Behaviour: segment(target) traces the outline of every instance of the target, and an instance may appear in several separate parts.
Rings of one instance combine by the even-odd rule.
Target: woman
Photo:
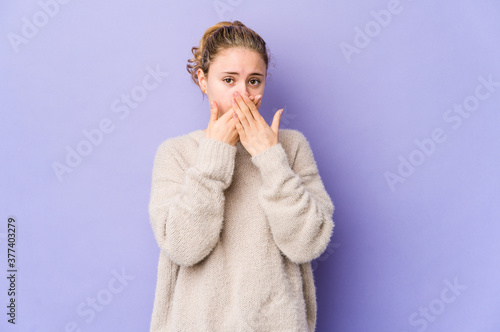
[[[333,229],[333,204],[324,187],[308,142],[301,132],[289,129],[278,130],[282,109],[276,113],[270,127],[258,112],[263,96],[269,58],[264,39],[239,21],[218,23],[206,31],[187,66],[194,81],[209,98],[212,113],[207,128],[166,140],[159,146],[154,162],[149,210],[152,227],[160,249],[156,291],[150,331],[231,331],[302,332],[316,330],[316,301],[315,288],[310,261],[320,256],[328,245]]]

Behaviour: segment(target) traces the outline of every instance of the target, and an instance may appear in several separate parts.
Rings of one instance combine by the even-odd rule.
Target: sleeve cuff
[[[233,174],[235,162],[235,157],[237,148],[227,143],[214,139],[204,137],[200,141],[198,152],[196,165],[199,170],[200,171],[206,174],[211,178],[222,181],[229,184]]]
[[[280,143],[279,143],[255,155],[251,159],[252,163],[258,167],[262,176],[264,180],[278,177],[282,173],[287,170],[290,171],[291,169],[289,162],[288,157],[284,149]]]

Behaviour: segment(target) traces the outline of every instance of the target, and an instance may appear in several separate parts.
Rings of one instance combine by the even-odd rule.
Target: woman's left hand
[[[282,109],[278,110],[273,117],[273,121],[271,126],[268,125],[265,120],[260,114],[254,102],[246,95],[242,95],[237,92],[234,92],[232,102],[232,106],[235,112],[233,119],[239,134],[240,141],[245,148],[250,154],[252,156],[264,151],[278,143],[278,135],[280,118],[281,118]]]

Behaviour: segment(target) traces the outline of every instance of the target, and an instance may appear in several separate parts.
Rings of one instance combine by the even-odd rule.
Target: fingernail
[[[284,109],[281,109],[280,113],[280,117],[282,113],[283,113]]]
[[[238,96],[238,92],[234,91],[236,92],[233,92],[233,96],[236,97]]]

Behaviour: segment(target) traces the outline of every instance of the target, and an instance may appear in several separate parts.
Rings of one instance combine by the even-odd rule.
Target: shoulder
[[[294,129],[280,129],[278,133],[278,138],[283,141],[288,143],[289,142],[297,142],[307,140],[304,134],[298,130]]]
[[[295,129],[283,129],[279,130],[278,139],[289,158],[292,165],[295,165],[298,159],[305,160],[310,163],[314,161],[314,156],[308,140],[305,135],[301,132]]]
[[[280,129],[278,135],[278,140],[281,144],[287,153],[295,154],[297,150],[299,150],[304,144],[308,146],[309,142],[303,133],[295,129]]]
[[[157,149],[157,153],[168,153],[168,152],[176,154],[177,153],[188,153],[191,151],[196,151],[200,143],[200,139],[206,134],[201,130],[196,130],[189,133],[176,136],[166,139],[160,143]]]

